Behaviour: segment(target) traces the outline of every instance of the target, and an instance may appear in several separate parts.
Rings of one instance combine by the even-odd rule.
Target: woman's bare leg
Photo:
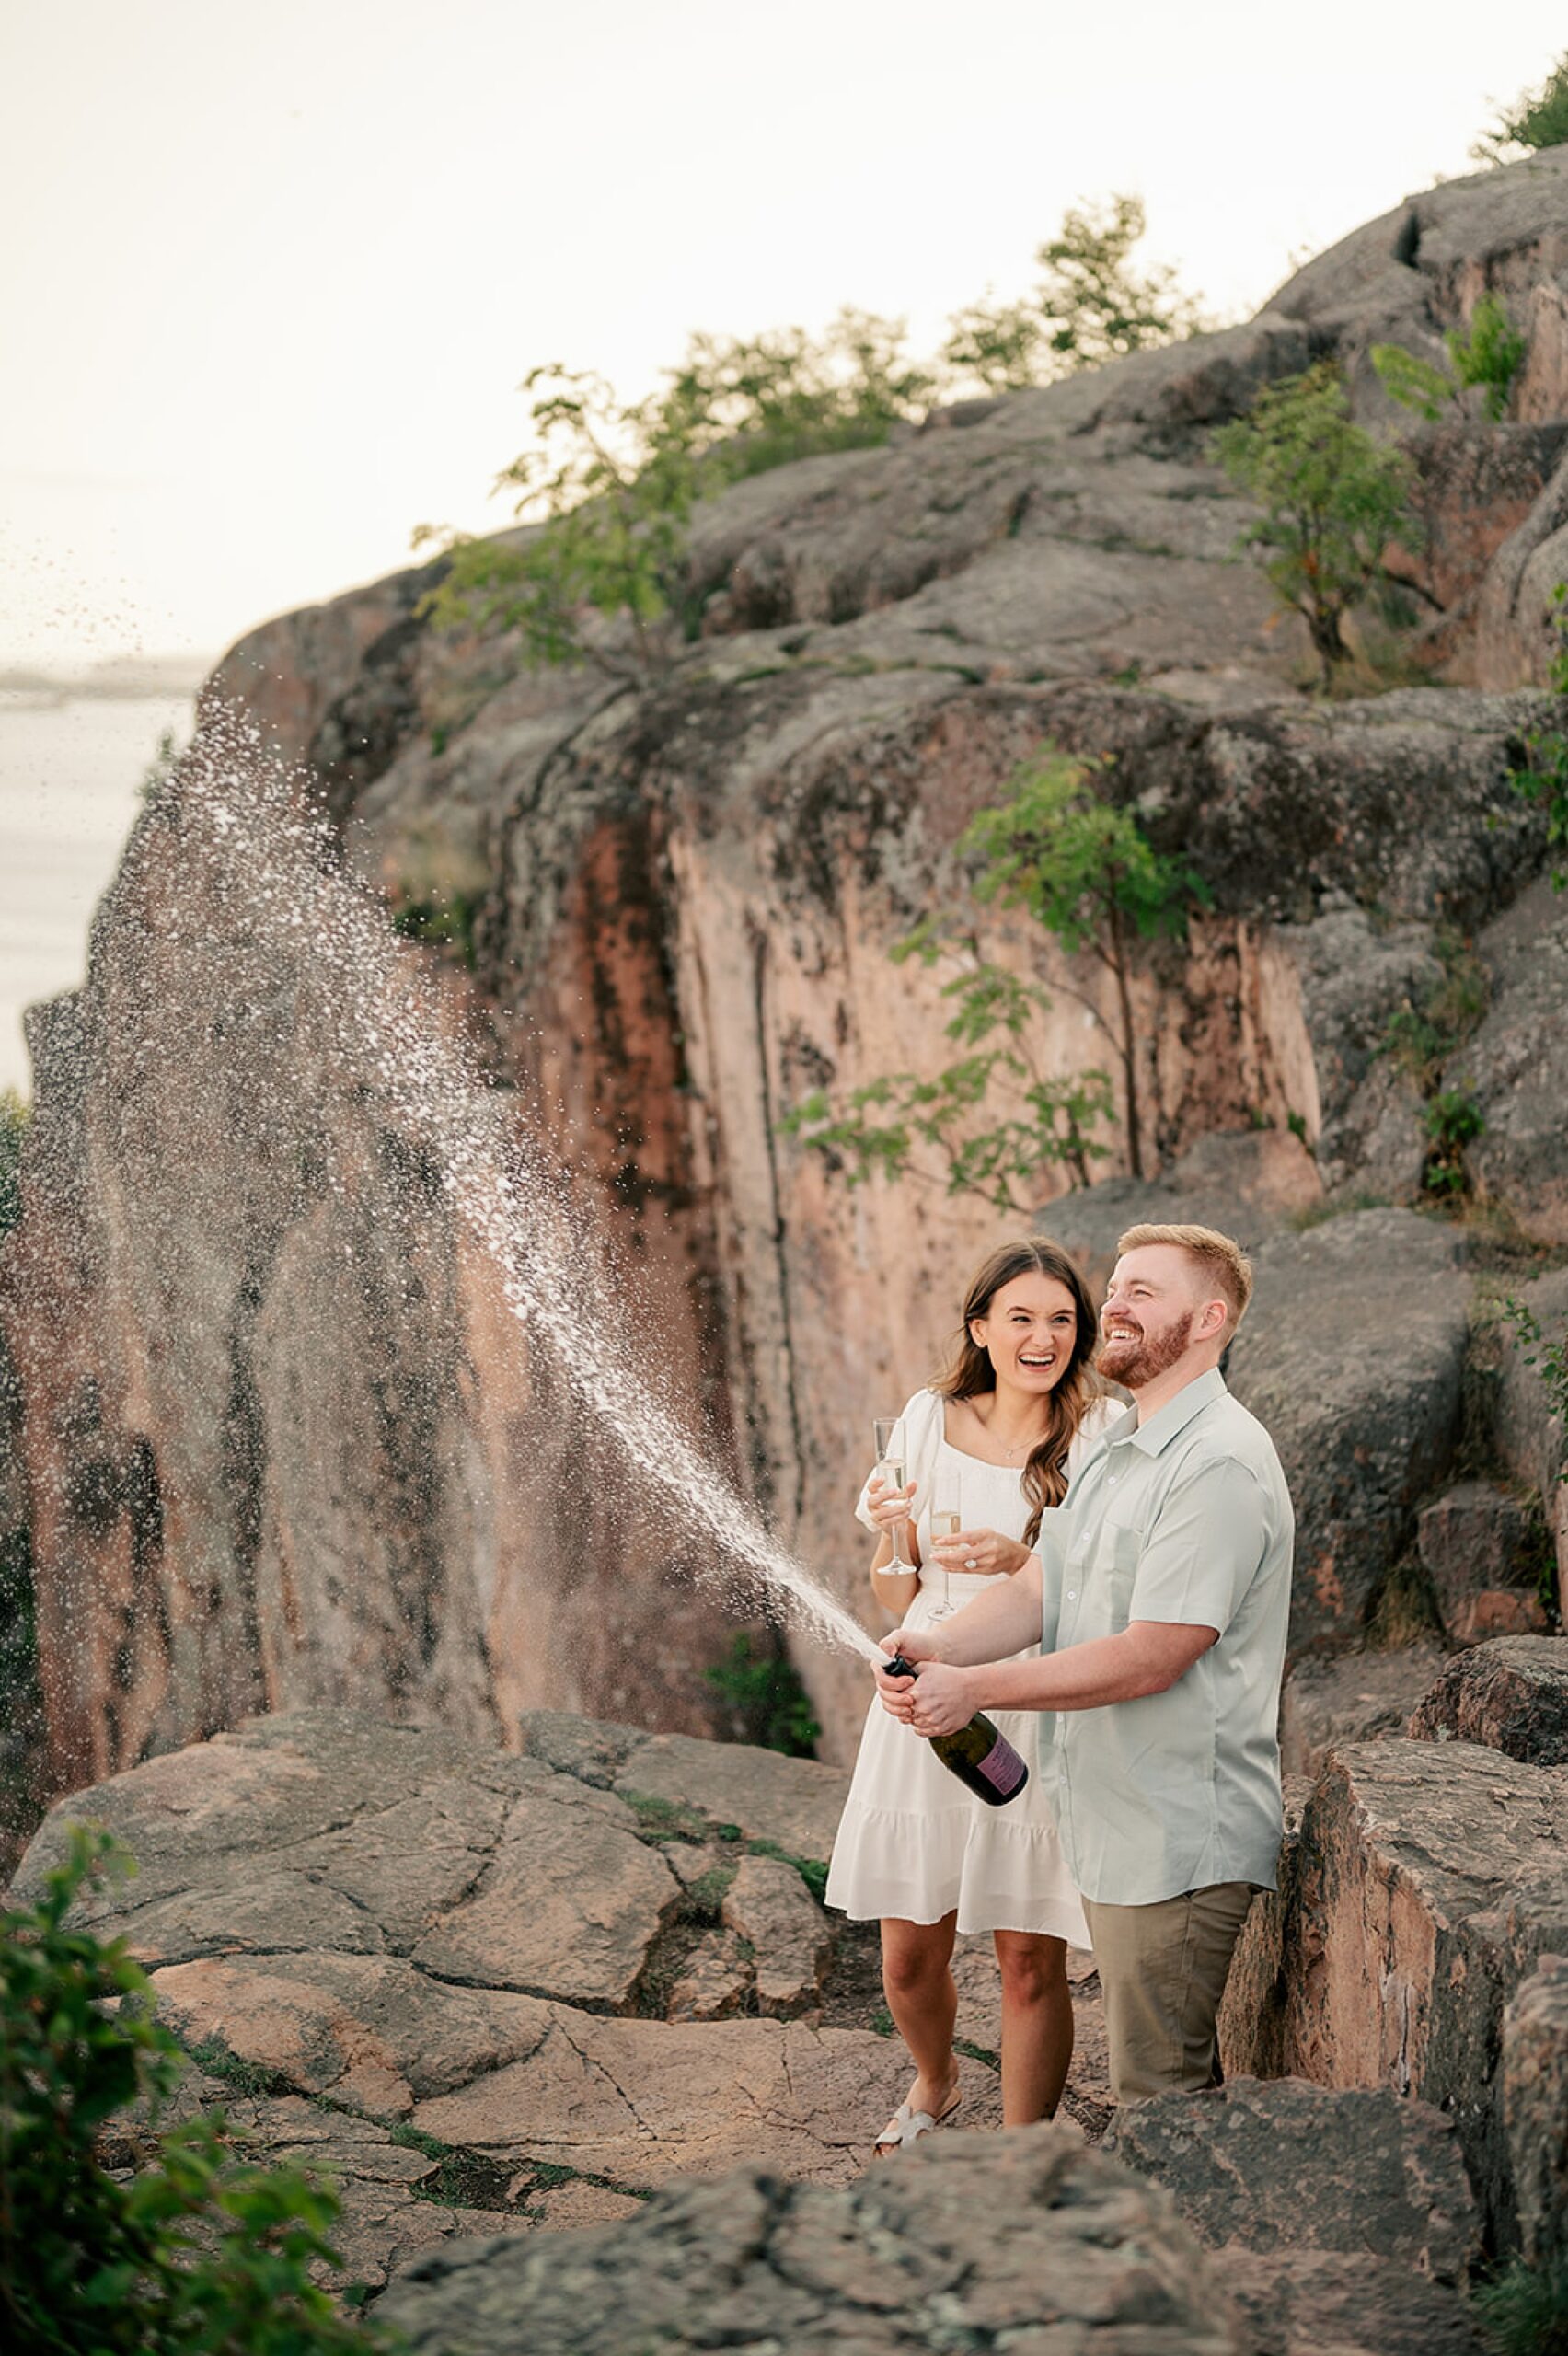
[[[999,1930],[993,1934],[1002,1983],[1002,2032],[1001,2062],[1004,2123],[1010,2128],[1054,2117],[1065,2086],[1074,2042],[1074,2015],[1066,1968],[1066,1941],[1055,1937]]]
[[[956,1911],[931,1925],[890,1917],[881,1923],[884,1993],[894,2021],[916,2063],[917,2074],[909,2097],[911,2108],[939,2117],[951,2100],[959,2078],[952,2043],[956,2015],[956,1991],[950,1966],[956,1931]]]

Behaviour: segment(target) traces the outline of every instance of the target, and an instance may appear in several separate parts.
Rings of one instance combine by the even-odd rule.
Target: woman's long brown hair
[[[1067,1489],[1067,1453],[1090,1403],[1101,1392],[1089,1364],[1097,1336],[1096,1311],[1080,1272],[1066,1253],[1047,1239],[1025,1238],[1000,1247],[979,1268],[966,1289],[958,1334],[947,1367],[930,1386],[943,1398],[966,1399],[995,1391],[997,1379],[989,1352],[972,1339],[971,1322],[985,1318],[997,1293],[1018,1277],[1038,1273],[1061,1284],[1072,1295],[1078,1323],[1066,1369],[1048,1395],[1050,1415],[1045,1432],[1023,1466],[1020,1480],[1032,1512],[1021,1542],[1032,1547],[1038,1535],[1043,1511],[1059,1505]]]

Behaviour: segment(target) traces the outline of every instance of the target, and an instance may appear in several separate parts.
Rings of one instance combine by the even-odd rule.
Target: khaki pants
[[[1127,1906],[1084,1900],[1104,1998],[1113,2091],[1119,2106],[1170,2090],[1197,2091],[1219,2082],[1216,2022],[1235,1944],[1256,1888],[1247,1881],[1211,1885],[1152,1904]]]

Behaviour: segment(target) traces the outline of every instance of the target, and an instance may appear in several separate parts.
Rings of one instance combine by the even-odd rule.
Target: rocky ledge
[[[818,1898],[847,1779],[819,1763],[541,1711],[522,1722],[522,1754],[342,1712],[270,1717],[148,1762],[57,1805],[25,1856],[13,1896],[36,1893],[75,1820],[107,1825],[136,1857],[138,1872],[84,1899],[81,1919],[123,1938],[149,1972],[158,2011],[193,2057],[179,2107],[223,2108],[254,2151],[331,2172],[344,2204],[335,2287],[381,2298],[418,2349],[514,2347],[524,2316],[534,2356],[638,2356],[662,2331],[695,2347],[766,2339],[811,2350],[836,2327],[869,2351],[951,2347],[958,2324],[997,2350],[1219,2350],[1269,2356],[1376,2347],[1381,2356],[1479,2356],[1463,2286],[1496,2218],[1537,2254],[1562,2246],[1563,1982],[1528,1969],[1562,1852],[1531,1768],[1467,1745],[1393,1741],[1330,1765],[1310,1795],[1279,1900],[1258,1910],[1228,2016],[1252,2071],[1213,2098],[1152,2104],[1117,2124],[1113,2157],[1096,2148],[1111,2118],[1093,1958],[1069,1956],[1078,2042],[1063,2125],[997,2135],[999,1994],[988,1942],[960,1944],[962,2112],[932,2147],[868,2174],[869,2142],[907,2085],[908,2064],[881,2004],[874,1929],[829,1917]],[[1475,1762],[1426,1828],[1450,1888],[1485,1912],[1465,1828],[1500,1777],[1533,1806],[1508,1833],[1508,1923],[1466,1923],[1474,1988],[1451,1986],[1414,1893],[1385,1921],[1340,1894],[1329,1974],[1279,1967],[1307,1918],[1309,1868],[1357,1784],[1364,1847],[1374,1790],[1408,1787],[1407,1753],[1441,1780],[1460,1757]],[[1401,2075],[1347,2045],[1344,2021],[1374,1978],[1420,1992]],[[134,2167],[144,2123],[133,2113],[111,2127],[110,2158]],[[530,2236],[576,2235],[531,2256]]]
[[[655,2185],[756,2159],[802,2183],[847,2185],[907,2083],[907,2062],[880,2014],[873,1933],[828,1919],[816,1899],[847,1779],[814,1762],[543,1713],[525,1723],[525,1756],[341,1712],[267,1718],[148,1763],[61,1803],[40,1827],[14,1885],[17,1900],[38,1889],[73,1820],[107,1825],[137,1861],[131,1882],[102,1887],[81,1910],[102,1934],[121,1934],[150,1974],[159,2010],[199,2064],[185,2102],[225,2103],[259,2147],[329,2165],[344,2187],[346,2276],[376,2288],[403,2262],[452,2234],[582,2224],[628,2214]],[[977,1946],[963,1958],[965,2119],[970,2130],[997,2126],[998,1993],[989,1952]],[[1108,2110],[1095,1987],[1087,1957],[1078,1963],[1084,2024],[1075,2107],[1096,2128]]]

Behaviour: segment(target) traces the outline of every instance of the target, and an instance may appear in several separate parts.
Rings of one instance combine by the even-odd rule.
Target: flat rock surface
[[[625,2223],[559,2242],[481,2245],[417,2265],[378,2307],[419,2356],[491,2356],[526,2345],[532,2356],[639,2356],[652,2347],[778,2349],[801,2356],[857,2356],[976,2346],[1035,2356],[1104,2350],[1106,2356],[1241,2356],[1247,2346],[1216,2273],[1158,2191],[1052,2130],[1030,2130],[979,2143],[941,2137],[838,2189],[789,2184],[754,2165],[710,2184],[673,2187]]]
[[[675,1734],[647,1736],[626,1761],[616,1780],[616,1791],[634,1801],[651,1800],[694,1816],[708,1824],[734,1826],[744,1838],[768,1841],[791,1855],[824,1862],[830,1854],[849,1780],[844,1772],[818,1762]]]
[[[1228,2244],[1265,2252],[1287,2249],[1375,2255],[1451,2285],[1462,2281],[1481,2254],[1480,2223],[1451,2119],[1431,2107],[1382,2089],[1330,2090],[1293,2078],[1271,2081],[1236,2077],[1207,2095],[1161,2095],[1118,2114],[1104,2148],[1164,2188],[1199,2238],[1210,2246]]]
[[[1516,1635],[1481,1644],[1450,1659],[1411,1714],[1408,1729],[1412,1737],[1431,1740],[1453,1739],[1484,1745],[1510,1757],[1542,1766],[1568,1766],[1568,1636]]]
[[[475,1893],[437,1923],[413,1951],[413,1962],[436,1976],[619,2008],[627,2002],[666,1912],[679,1896],[679,1885],[664,1860],[637,1836],[629,1808],[624,1824],[607,1819],[602,1809],[583,1806],[576,1787],[565,1778],[554,1778],[555,1790],[525,1792],[508,1815],[489,1865]]]
[[[1238,1398],[1262,1420],[1277,1444],[1297,1519],[1290,1647],[1293,1653],[1354,1645],[1383,1577],[1413,1531],[1415,1505],[1447,1467],[1457,1434],[1468,1331],[1468,1288],[1453,1231],[1407,1211],[1374,1210],[1336,1217],[1301,1234],[1271,1238],[1256,1254],[1257,1286],[1250,1314],[1231,1350],[1228,1380]]]

